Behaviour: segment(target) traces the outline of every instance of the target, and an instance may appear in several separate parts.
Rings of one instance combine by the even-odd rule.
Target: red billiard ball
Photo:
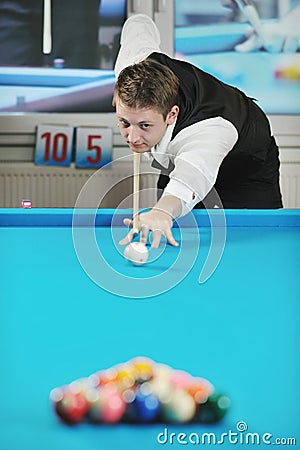
[[[74,424],[78,423],[83,420],[88,410],[88,404],[87,400],[82,392],[75,392],[71,390],[67,388],[57,388],[52,390],[50,394],[50,400],[52,401],[54,409],[56,413],[60,420],[67,424]]]
[[[126,407],[125,401],[121,394],[118,390],[116,386],[108,384],[94,389],[89,390],[87,393],[87,397],[89,404],[88,417],[91,422],[98,423],[104,423],[111,424],[116,423],[121,421],[125,411]]]

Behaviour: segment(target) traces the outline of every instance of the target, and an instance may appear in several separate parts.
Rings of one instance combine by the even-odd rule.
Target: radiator
[[[31,199],[33,207],[73,207],[82,188],[93,174],[92,170],[69,168],[61,168],[41,166],[35,166],[31,163],[22,164],[18,163],[0,163],[0,207],[19,207],[22,199]],[[95,191],[87,198],[86,207],[99,207],[100,192],[107,192],[101,203],[100,207],[115,208],[119,206],[126,208],[132,207],[132,165],[123,163],[110,169],[101,170],[98,176]],[[300,208],[300,164],[281,164],[281,188],[285,208]],[[142,174],[140,186],[141,190],[140,203],[141,208],[151,207],[155,203],[156,197],[157,172]],[[114,188],[110,191],[109,187],[113,184]]]
[[[30,163],[23,164],[17,163],[12,164],[2,163],[0,167],[0,207],[20,207],[21,199],[30,199],[33,207],[74,207],[79,194],[87,181],[93,176],[93,190],[86,200],[84,207],[99,207],[114,208],[119,207],[132,208],[132,164],[124,164],[114,165],[109,169],[104,169],[94,175],[94,171],[87,169],[76,169],[75,167],[61,168],[46,166],[36,166]],[[155,202],[157,173],[147,173],[141,176],[140,183],[141,194],[140,203],[141,208],[151,207]]]
[[[300,166],[299,162],[294,164],[281,164],[281,172],[280,181],[281,189],[283,197],[283,203],[285,208],[300,208]]]

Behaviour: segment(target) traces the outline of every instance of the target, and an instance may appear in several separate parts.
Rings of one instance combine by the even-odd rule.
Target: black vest
[[[264,161],[266,157],[272,138],[269,123],[267,118],[263,112],[252,99],[236,88],[226,84],[209,74],[187,62],[174,59],[160,53],[152,53],[148,58],[167,66],[173,71],[180,81],[178,105],[180,109],[178,118],[173,132],[172,139],[183,129],[196,123],[203,120],[216,117],[221,117],[232,123],[238,132],[238,139],[231,152],[238,153],[249,156],[255,160]]]

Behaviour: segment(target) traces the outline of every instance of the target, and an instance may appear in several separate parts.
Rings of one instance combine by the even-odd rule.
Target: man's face
[[[138,153],[143,153],[148,151],[153,147],[160,142],[166,130],[167,126],[174,122],[178,114],[178,107],[174,106],[164,121],[163,115],[153,108],[141,109],[134,109],[126,107],[120,101],[116,101],[116,111],[120,132],[132,151]]]

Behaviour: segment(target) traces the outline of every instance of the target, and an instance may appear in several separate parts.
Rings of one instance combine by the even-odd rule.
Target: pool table
[[[41,68],[25,67],[0,67],[0,112],[106,112],[111,112],[114,110],[111,104],[115,80],[113,70],[74,69]]]
[[[1,276],[0,333],[1,370],[0,375],[0,449],[7,450],[153,450],[163,446],[172,448],[197,447],[190,438],[210,433],[220,441],[223,432],[223,448],[244,448],[243,439],[250,435],[250,447],[261,448],[266,444],[290,443],[295,449],[300,440],[299,415],[300,393],[300,331],[299,327],[300,297],[300,210],[256,210],[194,211],[191,222],[178,223],[174,228],[174,235],[180,244],[178,248],[162,244],[163,251],[149,250],[149,263],[137,268],[124,259],[118,239],[127,233],[121,221],[131,212],[126,210],[26,209],[0,209]],[[67,427],[56,418],[49,401],[49,394],[52,389],[116,364],[141,355],[208,379],[217,389],[230,397],[232,406],[222,422],[209,425],[199,424],[177,425],[160,424],[146,425],[92,425],[84,423]],[[205,279],[200,277],[213,241],[219,256]],[[214,214],[224,219],[213,236]],[[151,284],[159,290],[150,292]],[[99,248],[89,253],[89,247]]]

